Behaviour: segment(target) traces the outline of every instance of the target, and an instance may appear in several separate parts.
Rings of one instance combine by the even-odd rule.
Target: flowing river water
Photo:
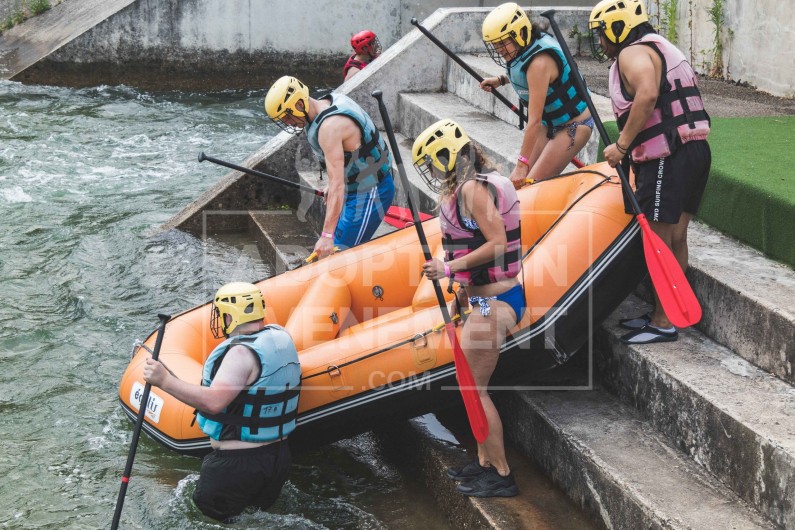
[[[157,228],[224,174],[222,168],[196,162],[200,150],[233,161],[243,160],[277,132],[260,110],[265,91],[239,91],[209,94],[149,93],[126,87],[97,87],[78,90],[0,82],[0,348],[0,528],[107,528],[110,524],[133,428],[120,409],[116,393],[135,338],[145,338],[157,325],[157,311],[174,313],[204,302],[226,281],[254,281],[268,276],[271,271],[236,246],[201,239],[176,231],[161,233]],[[296,457],[290,480],[272,511],[245,513],[232,528],[363,528],[444,527],[446,523],[413,477],[404,474],[382,456],[376,439],[367,433]],[[123,528],[221,528],[203,517],[190,502],[201,461],[172,453],[142,435],[122,517]]]

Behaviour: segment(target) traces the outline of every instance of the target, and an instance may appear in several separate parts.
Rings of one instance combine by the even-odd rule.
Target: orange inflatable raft
[[[370,429],[375,422],[425,413],[444,404],[459,402],[451,347],[440,325],[443,321],[431,283],[420,276],[423,255],[415,230],[410,226],[319,261],[258,282],[267,305],[267,321],[284,326],[292,336],[299,352],[303,373],[297,427],[290,440],[299,446],[326,443]],[[520,190],[523,257],[521,274],[528,310],[504,344],[494,381],[521,382],[523,375],[562,364],[587,342],[593,328],[611,313],[646,273],[638,224],[624,212],[620,183],[605,163],[533,184]],[[207,303],[176,315],[166,326],[160,359],[181,379],[199,384],[203,362],[219,342],[209,330],[211,304]],[[180,453],[199,455],[209,450],[209,441],[195,423],[194,409],[153,387],[143,430],[159,442]],[[144,386],[142,368],[156,337],[154,331],[135,353],[122,378],[118,394],[124,411],[134,421]],[[438,217],[422,223],[434,256],[443,256]]]

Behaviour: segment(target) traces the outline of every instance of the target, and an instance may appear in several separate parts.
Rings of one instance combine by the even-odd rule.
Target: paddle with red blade
[[[669,247],[652,230],[635,197],[623,168],[619,165],[615,168],[625,190],[642,231],[644,251],[648,270],[657,295],[668,319],[677,327],[689,327],[699,322],[702,315],[702,309],[681,267]],[[607,146],[612,143],[598,114],[564,38],[554,18],[555,10],[549,10],[540,14],[548,19],[563,52],[573,72],[572,78],[577,90],[585,99],[603,141]]]
[[[438,303],[445,323],[445,328],[454,353],[454,362],[462,396],[469,421],[474,437],[479,443],[483,443],[488,436],[489,429],[483,406],[476,389],[476,385],[468,363],[461,349],[444,297],[441,286],[437,280],[432,280]],[[426,261],[430,261],[432,257],[429,246],[420,221],[418,210],[411,197],[411,190],[401,158],[388,113],[382,98],[382,90],[376,90],[371,94],[378,102],[380,112],[403,187],[406,192],[409,206],[413,217],[414,223]]]
[[[431,41],[475,79],[480,83],[485,79],[465,62],[455,53],[439,40],[426,28],[419,23],[416,18],[412,18],[410,23],[415,26]],[[498,100],[505,105],[519,117],[520,121],[519,130],[523,129],[523,125],[526,120],[520,109],[495,89],[492,89],[491,94]],[[574,157],[571,161],[572,165],[581,169],[584,165],[578,158]]]

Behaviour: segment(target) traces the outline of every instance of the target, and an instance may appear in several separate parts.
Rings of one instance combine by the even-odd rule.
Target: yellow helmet
[[[649,21],[643,2],[639,0],[601,0],[593,9],[589,18],[589,27],[593,47],[595,38],[598,43],[599,32],[605,35],[606,39],[613,44],[620,44],[624,42],[631,30],[640,25]]]
[[[307,111],[309,103],[309,92],[308,87],[295,77],[283,76],[276,81],[267,92],[264,105],[266,114],[282,129],[292,134],[300,132],[307,123]],[[286,123],[285,119],[289,116],[300,119]],[[303,102],[303,110],[299,109],[297,105],[299,101]]]
[[[432,190],[439,192],[442,187],[440,179],[434,177],[431,168],[435,167],[445,175],[454,169],[457,155],[470,140],[457,123],[448,119],[443,119],[433,124],[417,136],[412,147],[412,160],[415,167],[424,180]]]
[[[506,3],[499,6],[489,13],[482,24],[482,38],[493,60],[502,66],[506,66],[506,60],[500,51],[503,47],[498,44],[509,38],[513,39],[516,46],[520,51],[530,43],[532,36],[532,29],[530,19],[517,3]]]
[[[214,338],[228,337],[239,325],[246,323],[264,319],[265,315],[265,303],[261,291],[256,285],[242,282],[234,282],[222,286],[217,292],[214,298],[210,325]],[[232,317],[228,325],[226,319],[227,315]]]

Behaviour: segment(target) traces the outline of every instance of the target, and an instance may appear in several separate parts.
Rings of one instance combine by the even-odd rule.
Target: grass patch
[[[698,217],[704,222],[795,268],[795,241],[789,233],[795,215],[795,116],[782,117],[714,118],[709,141],[712,152],[712,168]],[[611,138],[616,139],[618,134],[615,122],[606,122],[605,126]],[[600,159],[604,146],[600,146]]]
[[[29,3],[29,9],[33,15],[38,15],[50,9],[51,7],[49,0],[31,0]]]

